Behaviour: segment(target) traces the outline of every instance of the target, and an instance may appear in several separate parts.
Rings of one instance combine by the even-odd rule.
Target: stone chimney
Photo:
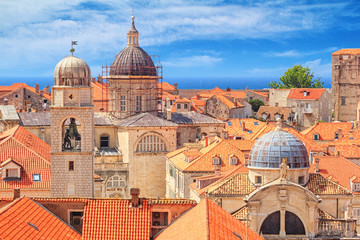
[[[137,207],[139,206],[140,198],[139,200],[140,189],[138,188],[131,188],[130,190],[131,200],[130,207]]]
[[[39,94],[39,84],[37,82],[35,85],[35,92]]]
[[[319,158],[315,158],[315,171],[316,173],[319,172],[319,165],[320,159]]]
[[[43,89],[43,91],[44,93],[49,94],[49,85],[47,85],[46,88]]]
[[[226,92],[231,92],[231,88],[229,87],[227,87]]]
[[[14,188],[14,193],[13,198],[14,200],[18,198],[20,198],[21,193],[20,188]]]
[[[92,82],[95,82],[96,80],[96,78],[94,77],[92,77]]]

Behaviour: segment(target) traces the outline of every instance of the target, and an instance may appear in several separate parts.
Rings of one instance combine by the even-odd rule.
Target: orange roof
[[[260,107],[256,115],[257,115],[258,118],[263,118],[262,115],[265,114],[268,116],[264,119],[272,120],[276,120],[275,117],[276,114],[278,114],[281,116],[279,117],[286,121],[291,111],[291,108],[285,107],[266,106],[260,106]]]
[[[168,98],[169,100],[173,100],[180,99],[180,96],[178,95],[174,95],[165,91],[163,91],[162,94],[162,100],[166,100]]]
[[[0,91],[0,95],[2,95],[1,93],[9,93],[16,90],[20,88],[24,88],[34,93],[39,95],[41,93],[36,93],[36,91],[34,87],[31,87],[25,83],[14,83],[10,86],[0,86]],[[48,99],[49,101],[51,98],[51,96],[49,94],[42,92],[44,98]]]
[[[225,95],[233,97],[237,99],[245,99],[246,97],[246,92],[243,90],[230,90],[232,91],[227,91],[220,94]]]
[[[161,88],[162,86],[162,90],[165,91],[172,91],[176,90],[175,86],[174,86],[171,84],[167,82],[158,82],[157,85],[158,88]]]
[[[243,105],[238,102],[236,102],[232,101],[223,95],[217,94],[219,95],[215,95],[215,97],[216,97],[221,101],[227,106],[230,108],[235,108],[244,107],[244,105]]]
[[[292,88],[289,93],[289,94],[287,98],[290,99],[302,99],[315,100],[319,99],[325,90],[324,88]],[[309,93],[305,96],[304,97],[304,93],[305,91]]]
[[[357,49],[341,49],[331,54],[334,55],[348,54],[353,55],[360,54],[360,50],[359,48]]]
[[[0,209],[0,238],[3,239],[45,239],[81,239],[81,235],[75,230],[53,214],[41,205],[26,197],[23,197],[16,200],[4,207]]]
[[[355,145],[360,146],[360,129],[347,135],[343,137],[329,143],[330,146],[343,145]]]
[[[29,189],[50,189],[50,146],[22,127],[18,126],[0,134],[0,162],[4,162],[10,158],[22,165],[21,174],[21,181],[2,181],[4,176],[0,176],[0,189],[11,189],[16,188]],[[41,181],[33,181],[33,174],[41,174]]]
[[[129,201],[127,200],[114,199],[104,200],[93,200],[89,200],[85,207],[83,221],[83,240],[90,239],[94,240],[97,239],[101,240],[104,239],[112,239],[127,240],[131,239],[142,240],[146,240],[150,239],[151,227],[151,210],[147,200],[142,200],[142,206],[138,208],[137,207],[129,208]]]
[[[318,134],[319,136],[319,140],[329,141],[333,141],[335,138],[335,133],[340,131],[339,130],[340,128],[342,133],[341,137],[339,134],[339,138],[350,133],[350,131],[352,128],[353,123],[349,122],[320,122],[322,123],[317,123],[313,126],[301,132],[301,134],[305,135],[308,139],[313,139],[314,134]]]
[[[182,151],[177,151],[177,155],[167,155],[170,161],[178,168],[184,171],[193,172],[201,171],[208,172],[214,171],[214,166],[212,160],[214,156],[220,157],[221,161],[221,171],[225,171],[229,169],[235,168],[237,165],[230,165],[228,159],[230,155],[235,155],[239,160],[238,166],[245,161],[245,157],[243,152],[240,147],[235,145],[234,140],[222,139],[220,139],[203,148],[199,150],[202,154],[189,163],[186,161],[185,154],[186,148],[182,148]],[[240,140],[235,140],[235,141],[239,141],[239,145],[241,145]]]
[[[245,119],[230,119],[225,126],[225,131],[227,131],[228,135],[231,136],[241,137],[245,139],[249,139],[254,135],[261,129],[266,125],[266,123],[252,118],[247,118]]]
[[[206,102],[202,100],[200,100],[195,97],[194,96],[191,100],[193,104],[193,105],[198,106],[205,106],[206,104]]]
[[[186,98],[182,98],[175,101],[177,103],[188,103],[192,102],[188,99]]]
[[[253,93],[256,94],[260,95],[264,97],[268,97],[269,95],[269,93],[268,92],[264,92],[256,91],[248,90],[248,91]]]
[[[341,157],[329,156],[325,156],[327,157],[316,157],[320,159],[319,164],[319,173],[325,177],[333,176],[332,177],[336,179],[337,179],[338,183],[344,187],[349,191],[351,191],[350,184],[350,179],[354,176],[360,177],[360,166],[350,161],[345,158]],[[314,172],[315,167],[313,163],[310,167],[310,172]]]
[[[359,147],[355,145],[335,145],[335,153],[339,152],[340,156],[341,156],[345,158],[355,159],[359,159],[360,157],[360,147]]]
[[[219,206],[207,198],[206,198],[197,205],[180,217],[158,235],[154,238],[157,240],[168,239],[175,240],[179,239],[196,240],[208,240],[223,239],[232,240],[246,239],[246,226]],[[264,239],[249,228],[248,231],[248,239],[252,240],[259,239]]]

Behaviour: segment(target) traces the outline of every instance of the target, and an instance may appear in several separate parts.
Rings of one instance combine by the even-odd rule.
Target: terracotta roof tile
[[[348,54],[355,55],[360,54],[360,49],[341,49],[333,53],[331,54],[333,55],[337,55]]]
[[[320,123],[317,123],[313,126],[301,132],[301,134],[305,135],[308,139],[313,139],[315,133],[319,135],[319,140],[327,141],[331,141],[335,140],[335,133],[340,133],[340,128],[341,130],[341,135],[339,135],[339,138],[350,133],[353,124],[350,122],[332,122],[326,123],[328,122],[324,122]]]
[[[327,156],[325,157],[316,157],[320,159],[319,164],[319,173],[325,177],[327,178],[327,177],[331,176],[336,179],[340,185],[344,187],[349,191],[351,191],[350,184],[350,178],[354,176],[360,177],[360,166],[342,157]],[[310,172],[314,172],[315,166],[312,164],[310,167]]]
[[[215,95],[215,97],[219,99],[222,102],[228,107],[232,109],[235,108],[244,107],[244,105],[240,104],[242,103],[232,101],[228,98],[223,95],[219,94]]]
[[[247,218],[246,216],[248,211],[248,207],[246,205],[244,206],[232,213],[230,214],[233,216],[237,219],[243,222],[244,223],[246,223],[246,218]]]
[[[92,81],[91,83],[91,87],[93,87],[93,103],[95,106],[94,111],[97,112],[104,111],[108,111],[109,109],[109,93],[108,84],[106,83],[100,83],[96,81]]]
[[[18,199],[6,206],[0,209],[0,238],[3,239],[54,239],[81,239],[81,235],[75,230],[53,214],[47,210],[41,205],[26,197]]]
[[[188,99],[186,98],[183,98],[176,100],[175,104],[176,103],[188,103],[192,102]]]
[[[244,119],[231,119],[227,122],[225,126],[225,130],[228,134],[228,136],[232,136],[241,137],[244,139],[249,140],[266,125],[266,123],[252,118],[248,118]]]
[[[25,83],[14,83],[10,86],[0,86],[0,96],[11,92],[16,90],[20,88],[24,88],[34,93],[39,95],[41,93],[36,93],[36,91],[34,87],[31,87]],[[51,99],[51,95],[42,92],[44,98],[45,98],[49,100]]]
[[[162,87],[162,90],[165,91],[172,91],[176,90],[175,86],[167,82],[158,82],[157,85],[158,88]]]
[[[0,176],[0,189],[11,189],[15,188],[30,189],[50,189],[50,146],[22,127],[19,126],[0,134],[0,162],[4,162],[10,158],[21,164],[21,181],[4,181],[2,176]],[[33,174],[41,174],[41,181],[33,181]]]
[[[245,225],[232,216],[230,214],[207,198],[203,200],[196,206],[181,216],[168,227],[154,238],[157,240],[168,239],[175,240],[179,239],[196,240],[213,240],[217,239],[238,240],[240,235],[241,239],[246,239],[246,229]],[[250,229],[248,229],[248,239],[252,240],[259,239],[264,239]]]
[[[288,117],[291,111],[291,108],[283,107],[265,106],[261,106],[256,114],[259,119],[262,118],[263,118],[263,114],[265,114],[268,116],[264,119],[275,120],[276,120],[275,117],[276,114],[279,114],[282,120],[287,120]]]
[[[89,200],[85,207],[83,221],[83,240],[90,239],[92,240],[97,239],[101,240],[104,239],[112,239],[127,240],[131,239],[136,240],[146,240],[150,239],[151,227],[151,211],[147,200],[142,200],[142,206],[138,208],[129,208],[129,200],[112,199],[110,200]]]
[[[325,90],[324,88],[294,88],[292,89],[291,89],[287,98],[290,99],[302,99],[315,100],[319,99]],[[304,97],[304,93],[305,91],[309,93],[305,96]]]
[[[354,159],[359,159],[360,157],[360,147],[359,147],[355,145],[335,145],[335,153],[345,158]]]
[[[360,146],[360,129],[359,129],[343,137],[329,143],[328,145],[332,146],[341,145],[355,145]]]
[[[310,191],[317,195],[347,195],[351,194],[345,187],[331,180],[326,178],[321,174],[316,173],[312,173],[311,172],[309,181],[306,186]]]

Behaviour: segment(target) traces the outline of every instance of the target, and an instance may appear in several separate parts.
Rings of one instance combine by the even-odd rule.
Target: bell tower
[[[94,193],[94,159],[93,155],[94,143],[94,110],[91,84],[91,74],[90,69],[86,62],[79,58],[72,56],[67,56],[56,65],[54,73],[54,79],[55,83],[52,89],[52,106],[50,107],[51,121],[51,197],[93,197]]]

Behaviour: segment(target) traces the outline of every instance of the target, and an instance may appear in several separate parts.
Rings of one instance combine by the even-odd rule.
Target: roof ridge
[[[10,207],[11,207],[21,200],[21,199],[26,198],[28,198],[24,195],[21,197],[16,199],[11,202],[0,208],[0,215],[4,213],[10,209]]]

